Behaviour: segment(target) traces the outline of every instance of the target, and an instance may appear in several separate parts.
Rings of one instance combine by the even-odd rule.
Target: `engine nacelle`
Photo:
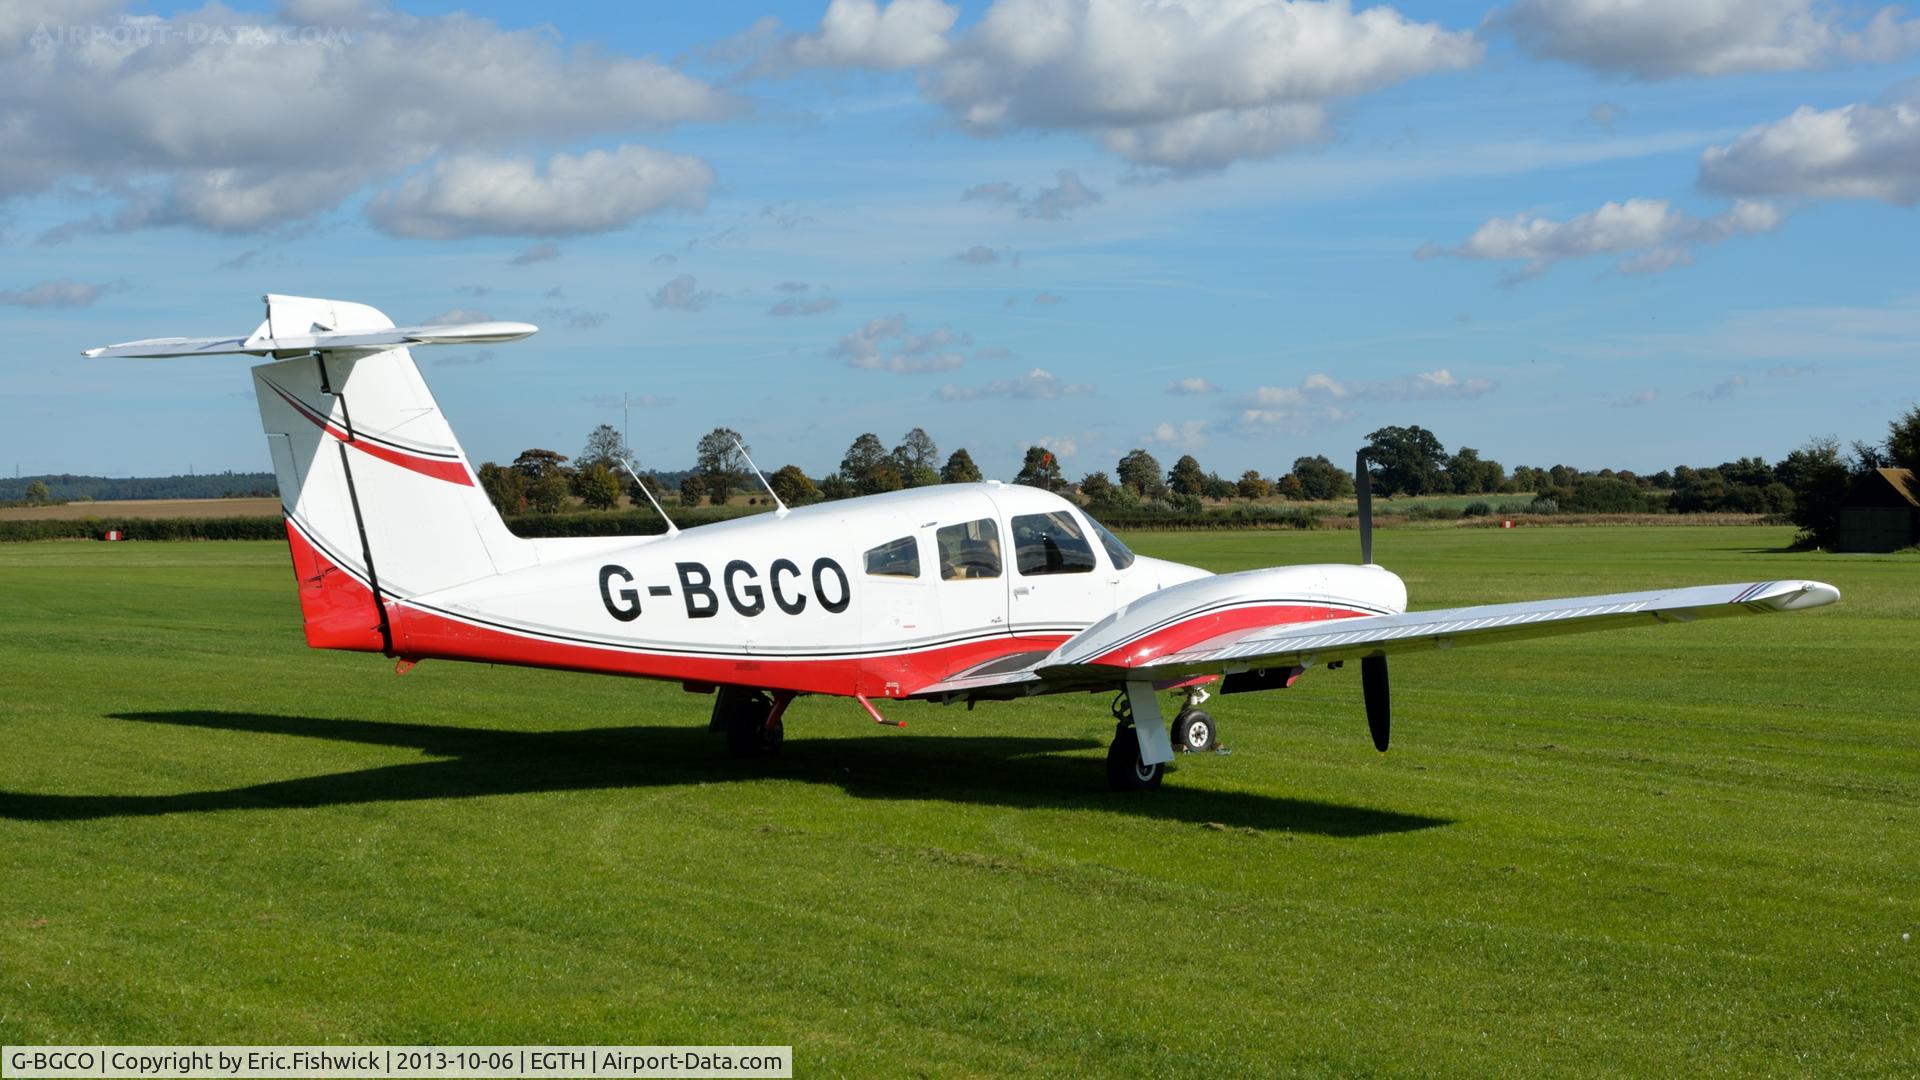
[[[1134,668],[1205,642],[1219,635],[1252,627],[1401,613],[1405,610],[1407,595],[1403,580],[1378,565],[1316,564],[1255,570],[1205,577],[1167,587],[1127,604],[1061,645],[1041,666],[1087,664]]]

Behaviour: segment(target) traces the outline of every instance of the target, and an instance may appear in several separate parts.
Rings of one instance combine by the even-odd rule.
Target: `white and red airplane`
[[[690,691],[716,694],[710,723],[741,756],[778,751],[785,707],[801,693],[852,697],[883,724],[876,700],[915,699],[953,703],[1067,692],[1115,692],[1116,735],[1107,759],[1116,789],[1157,787],[1176,740],[1190,750],[1212,747],[1215,727],[1201,706],[1210,684],[1226,694],[1289,687],[1304,671],[1360,661],[1366,714],[1377,749],[1387,749],[1390,720],[1386,656],[1399,652],[1736,615],[1801,610],[1836,602],[1837,589],[1816,581],[1762,581],[1408,613],[1403,580],[1371,561],[1367,471],[1359,469],[1362,564],[1285,566],[1222,575],[1136,554],[1072,502],[1042,489],[989,482],[921,488],[779,511],[653,537],[525,539],[506,529],[413,362],[409,346],[506,342],[535,333],[534,325],[507,322],[398,328],[381,312],[361,304],[269,294],[265,321],[247,338],[145,340],[87,351],[89,357],[266,356],[253,378],[282,501],[309,646],[381,653],[407,666],[427,658],[502,663],[678,681]],[[1157,695],[1170,690],[1185,694],[1170,736]]]

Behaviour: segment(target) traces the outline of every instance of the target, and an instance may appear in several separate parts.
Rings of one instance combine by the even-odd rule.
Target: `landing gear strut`
[[[1185,703],[1171,725],[1172,741],[1176,750],[1192,753],[1211,752],[1218,747],[1215,724],[1210,714],[1199,708],[1210,696],[1202,687],[1195,686],[1188,689]]]
[[[1141,761],[1138,737],[1135,732],[1131,709],[1124,691],[1116,698],[1112,708],[1116,721],[1115,736],[1106,758],[1106,768],[1109,785],[1114,791],[1131,791],[1160,787],[1164,774],[1164,765],[1159,763],[1148,765]]]
[[[771,696],[765,691],[745,687],[722,686],[718,690],[708,730],[724,733],[729,754],[737,758],[771,757],[780,754],[784,731],[781,717],[793,696],[790,692]]]

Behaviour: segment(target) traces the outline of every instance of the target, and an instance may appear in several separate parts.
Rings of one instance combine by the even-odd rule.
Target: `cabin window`
[[[970,580],[999,578],[1003,569],[998,524],[991,518],[943,527],[936,531],[936,543],[940,557],[940,575],[942,580]]]
[[[916,537],[907,536],[882,544],[865,552],[865,570],[868,575],[918,578],[920,571],[919,553]]]
[[[1051,513],[1015,516],[1011,521],[1018,571],[1025,576],[1091,572],[1096,567],[1093,551],[1072,516],[1063,510]]]
[[[1105,550],[1115,570],[1123,570],[1132,565],[1136,558],[1133,552],[1098,520],[1088,516],[1088,521]]]

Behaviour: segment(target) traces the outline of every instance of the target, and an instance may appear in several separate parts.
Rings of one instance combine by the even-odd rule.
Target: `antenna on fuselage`
[[[774,501],[777,507],[776,516],[784,517],[790,511],[774,490],[768,480],[760,471],[754,463],[741,442],[736,438],[734,442],[737,449],[753,473],[760,481]]]
[[[634,481],[636,486],[642,493],[666,523],[668,536],[672,537],[677,535],[680,530],[666,513],[647,485],[637,474],[628,460],[623,456],[620,463]]]

